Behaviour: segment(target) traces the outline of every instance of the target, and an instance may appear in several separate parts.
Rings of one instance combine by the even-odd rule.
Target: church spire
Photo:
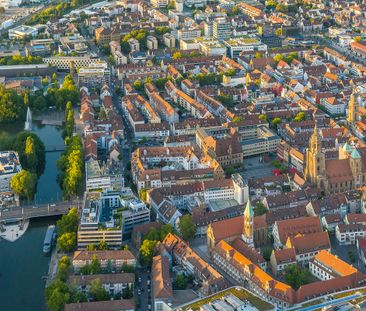
[[[247,243],[249,245],[254,247],[253,234],[253,225],[254,211],[251,203],[250,196],[248,196],[248,200],[246,206],[244,210],[243,221],[243,228],[242,237],[243,241]]]
[[[319,134],[318,126],[317,125],[317,121],[315,121],[315,124],[313,133],[310,140],[310,148],[313,153],[316,153],[321,150],[320,149],[321,140]]]

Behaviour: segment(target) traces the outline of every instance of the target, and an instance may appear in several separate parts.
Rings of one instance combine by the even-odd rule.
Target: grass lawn
[[[220,298],[230,293],[237,297],[243,301],[246,300],[250,302],[253,306],[260,310],[270,310],[274,308],[274,306],[257,297],[246,290],[242,288],[240,288],[234,287],[223,291],[217,294],[200,300],[196,302],[183,307],[183,310],[188,310],[190,309],[195,310],[199,310],[201,306],[215,300]]]

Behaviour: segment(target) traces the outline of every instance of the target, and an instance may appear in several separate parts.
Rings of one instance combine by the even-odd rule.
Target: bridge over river
[[[48,204],[32,205],[16,207],[11,207],[0,210],[0,222],[12,222],[21,220],[26,219],[39,218],[43,217],[56,216],[65,214],[73,207],[78,207],[79,202],[66,201],[52,204]]]

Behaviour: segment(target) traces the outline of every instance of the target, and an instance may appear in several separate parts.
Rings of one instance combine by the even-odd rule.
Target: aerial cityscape
[[[0,0],[0,311],[159,311],[366,310],[366,2],[361,0],[178,0]]]

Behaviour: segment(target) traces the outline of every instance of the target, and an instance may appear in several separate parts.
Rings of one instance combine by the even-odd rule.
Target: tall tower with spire
[[[324,174],[325,170],[325,155],[321,148],[321,140],[316,122],[315,124],[314,131],[310,139],[309,147],[306,151],[306,159],[305,176],[306,180],[317,185],[318,177]]]
[[[358,113],[359,99],[357,89],[354,87],[349,101],[347,115],[347,120],[348,124],[352,124],[356,121],[358,120]]]
[[[243,227],[242,238],[244,242],[253,247],[254,247],[253,230],[253,222],[254,212],[253,208],[251,204],[250,197],[248,197],[248,200],[244,211],[243,220]]]

